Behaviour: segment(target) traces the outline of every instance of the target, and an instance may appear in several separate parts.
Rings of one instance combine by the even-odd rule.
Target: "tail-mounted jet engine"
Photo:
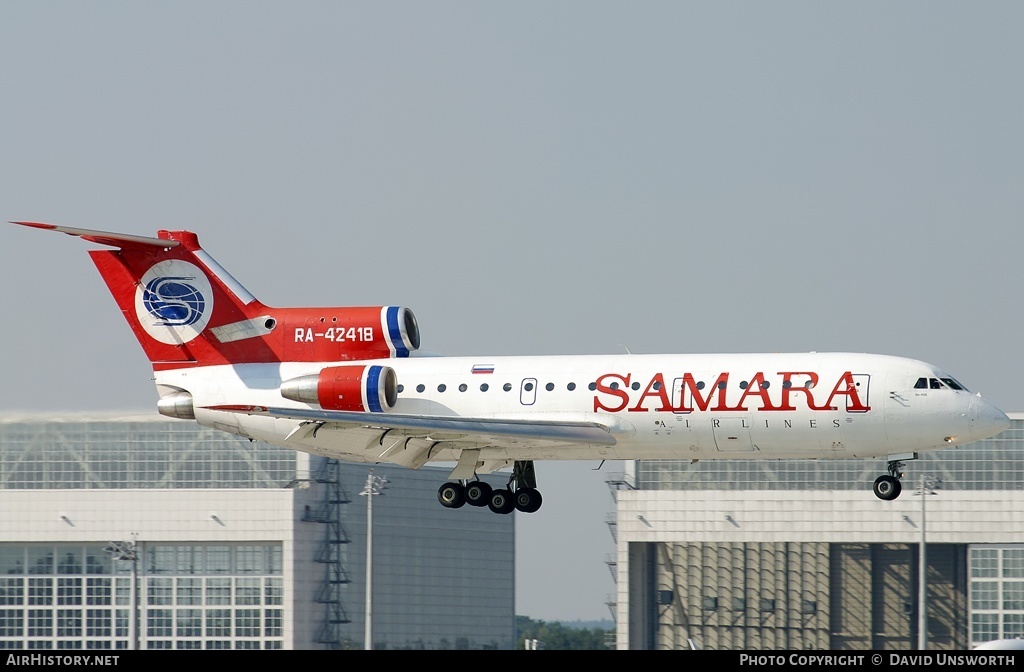
[[[410,309],[396,306],[377,307],[317,308],[296,308],[276,309],[267,313],[275,320],[274,329],[280,335],[281,359],[285,361],[354,361],[394,357],[407,357],[420,347],[420,334],[416,317]]]
[[[347,366],[326,367],[317,374],[306,375],[283,382],[280,389],[281,395],[290,400],[317,405],[327,410],[384,412],[392,410],[397,400],[397,375],[391,367],[375,365],[353,365]]]

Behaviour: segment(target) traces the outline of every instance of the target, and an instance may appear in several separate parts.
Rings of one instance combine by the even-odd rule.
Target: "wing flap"
[[[292,419],[312,422],[337,423],[342,425],[405,430],[420,433],[428,437],[437,432],[439,440],[450,440],[453,435],[472,435],[480,441],[490,437],[614,446],[617,442],[608,426],[595,422],[539,420],[445,416],[429,416],[371,413],[243,405],[216,405],[204,407],[209,410]]]

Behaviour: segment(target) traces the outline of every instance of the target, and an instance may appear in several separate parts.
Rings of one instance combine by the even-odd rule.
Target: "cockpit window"
[[[950,387],[955,390],[968,391],[966,387],[965,387],[953,378],[942,378],[942,381],[946,383]]]
[[[949,388],[955,390],[964,391],[968,391],[967,388],[954,379],[949,377],[937,378],[922,378],[917,379],[914,385],[914,389],[945,389]]]

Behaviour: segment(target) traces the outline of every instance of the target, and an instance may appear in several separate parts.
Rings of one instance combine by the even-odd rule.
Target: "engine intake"
[[[417,321],[412,311],[408,308],[392,306],[383,307],[382,323],[386,330],[386,337],[398,357],[405,357],[420,347],[420,334]]]
[[[319,374],[302,376],[283,382],[279,391],[284,398],[304,403],[317,405],[327,410],[383,412],[391,411],[397,402],[397,373],[390,367],[376,365],[324,367]]]

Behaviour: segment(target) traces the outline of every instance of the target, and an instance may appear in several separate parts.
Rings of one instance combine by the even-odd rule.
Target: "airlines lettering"
[[[372,342],[374,338],[374,327],[368,326],[364,327],[346,327],[329,328],[322,332],[315,332],[310,328],[296,327],[294,337],[295,343],[311,343],[318,339],[326,340],[340,343],[348,341],[363,342]]]
[[[793,411],[797,410],[828,411],[839,410],[839,403],[844,403],[845,411],[862,413],[870,410],[860,393],[852,372],[848,371],[840,375],[826,396],[825,387],[814,396],[820,377],[819,373],[806,371],[777,372],[782,382],[778,391],[772,389],[763,372],[757,372],[746,380],[747,386],[737,395],[738,386],[729,384],[730,372],[721,372],[707,389],[688,372],[674,378],[680,382],[677,390],[673,391],[665,384],[666,376],[662,373],[655,373],[642,389],[639,384],[634,391],[632,374],[607,373],[597,378],[594,399],[594,411],[664,412],[687,413],[697,410],[717,412],[758,410],[765,411]]]

